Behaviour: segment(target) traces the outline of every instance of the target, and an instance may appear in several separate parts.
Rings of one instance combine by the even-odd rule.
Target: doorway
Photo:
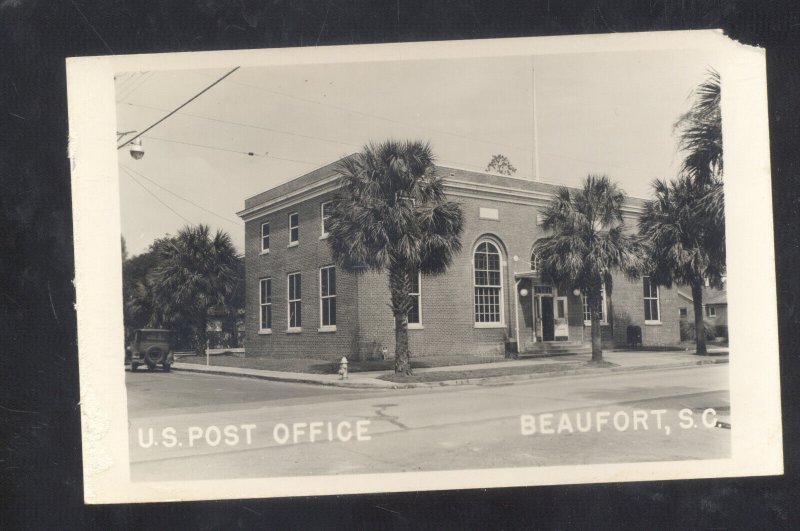
[[[541,314],[540,312],[542,323],[542,337],[543,341],[553,341],[555,338],[555,325],[553,301],[553,297],[549,296],[539,296]]]

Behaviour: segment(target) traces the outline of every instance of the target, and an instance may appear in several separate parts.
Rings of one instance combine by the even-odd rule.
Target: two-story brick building
[[[561,292],[540,276],[532,250],[535,240],[546,235],[540,224],[542,212],[557,186],[524,179],[438,166],[448,197],[460,203],[465,216],[462,249],[447,272],[437,276],[421,276],[413,286],[416,306],[409,316],[409,338],[413,357],[453,354],[503,356],[505,340],[517,340],[521,352],[553,348],[585,349],[590,340],[588,313],[580,291]],[[338,180],[335,162],[248,199],[239,215],[246,223],[246,351],[248,356],[307,357],[334,360],[344,355],[357,359],[379,357],[383,349],[393,354],[394,334],[387,278],[381,274],[352,275],[336,268],[326,241],[326,206],[336,192]],[[614,279],[613,293],[603,299],[603,338],[605,346],[626,345],[628,324],[641,326],[643,346],[667,346],[679,343],[679,306],[683,305],[676,290],[651,285],[648,276],[634,283],[620,276]],[[642,201],[631,197],[623,209],[627,225],[634,230]]]

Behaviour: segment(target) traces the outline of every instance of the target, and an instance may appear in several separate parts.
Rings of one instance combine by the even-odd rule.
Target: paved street
[[[730,455],[730,430],[714,427],[718,415],[726,420],[729,413],[727,364],[684,368],[559,377],[510,383],[398,390],[350,389],[201,374],[161,373],[127,373],[132,480],[173,480],[410,471],[719,458]]]

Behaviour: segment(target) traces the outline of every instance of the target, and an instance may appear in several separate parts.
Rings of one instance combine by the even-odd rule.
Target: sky
[[[672,125],[690,106],[692,89],[702,82],[716,59],[706,51],[667,51],[352,63],[241,68],[142,136],[145,157],[134,161],[126,149],[118,150],[122,229],[129,257],[145,251],[154,239],[178,232],[184,225],[202,223],[228,232],[240,253],[244,248],[244,224],[236,215],[245,199],[359,150],[365,143],[391,138],[429,141],[440,165],[483,171],[493,154],[504,154],[517,169],[515,177],[531,179],[537,158],[540,181],[577,186],[589,174],[606,174],[632,196],[648,198],[653,179],[674,179],[681,161]],[[117,132],[145,130],[229,71],[229,69],[123,72],[116,74]]]

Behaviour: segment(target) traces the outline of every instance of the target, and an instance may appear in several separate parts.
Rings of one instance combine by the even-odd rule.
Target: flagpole
[[[532,135],[531,158],[531,165],[532,179],[535,181],[541,181],[541,177],[539,167],[538,144],[538,139],[536,103],[536,76],[534,62],[534,58],[531,56],[531,105]]]

